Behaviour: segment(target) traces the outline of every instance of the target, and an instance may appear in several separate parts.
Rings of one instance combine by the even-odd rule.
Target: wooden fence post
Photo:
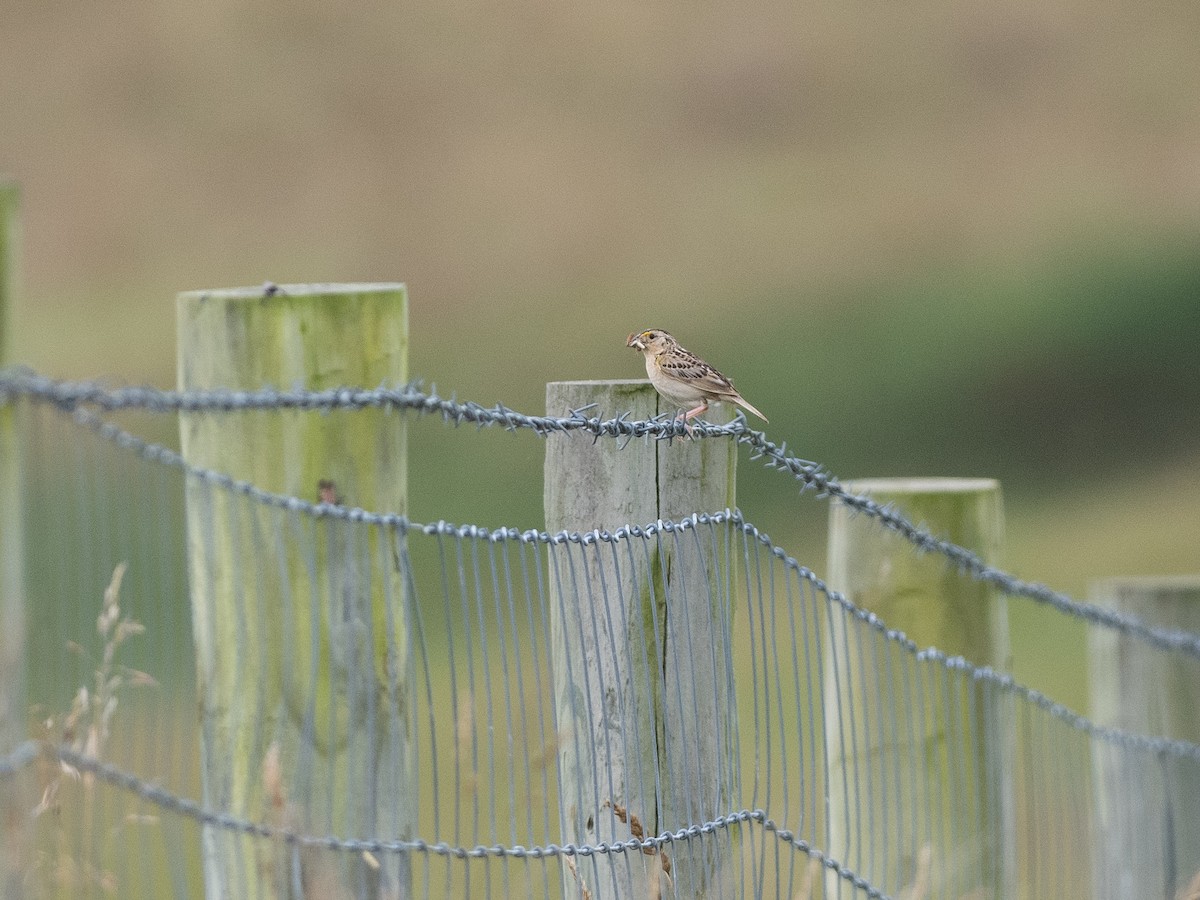
[[[404,840],[412,836],[416,813],[411,678],[398,532],[267,507],[229,490],[189,476],[186,490],[189,566],[200,704],[204,803],[212,810],[311,834]],[[327,388],[403,383],[407,376],[407,297],[403,284],[306,285],[183,293],[177,301],[179,389]],[[261,412],[183,413],[180,419],[183,454],[190,464],[244,479],[264,490],[370,510],[403,513],[406,508],[406,428],[402,415],[375,409],[326,413],[278,409]],[[203,838],[208,897],[281,898],[303,895],[366,898],[409,895],[407,857],[302,850],[207,827]]]
[[[826,659],[826,750],[829,761],[828,851],[877,886],[893,890],[920,882],[921,869],[930,896],[1015,896],[1010,728],[991,689],[970,682],[956,693],[939,662],[920,667],[912,679],[913,659],[894,645],[866,635],[864,623],[835,616]],[[877,614],[887,627],[903,631],[921,647],[933,647],[976,664],[1009,670],[1006,604],[993,588],[958,572],[945,558],[935,554],[918,555],[912,545],[871,518],[836,504],[830,510],[829,583],[856,605]],[[845,484],[848,491],[896,506],[905,517],[997,564],[1003,543],[1003,517],[1000,487],[993,479],[868,479]],[[946,835],[945,823],[954,815],[954,834]],[[970,751],[965,735],[974,735],[975,753]]]
[[[16,422],[18,411],[14,405],[0,406],[0,755],[11,752],[26,735],[24,636],[25,632],[23,503],[21,445]],[[22,872],[30,859],[28,811],[14,780],[0,781],[0,894],[7,898],[23,898]],[[16,282],[19,202],[19,188],[14,182],[0,180],[0,368],[10,362],[11,336],[8,317]]]
[[[1200,762],[1115,747],[1096,741],[1093,757],[1094,794],[1097,819],[1093,850],[1094,897],[1101,898],[1195,896],[1187,890],[1200,876]],[[1112,629],[1091,628],[1089,635],[1089,661],[1092,715],[1097,724],[1142,734],[1200,743],[1200,663],[1193,659],[1149,647]],[[1097,582],[1089,590],[1092,602],[1134,616],[1156,626],[1200,633],[1200,575],[1177,577],[1114,578]]]
[[[631,826],[618,813],[636,816],[647,836],[700,823],[732,811],[738,790],[730,675],[725,668],[730,639],[731,600],[716,572],[717,561],[703,556],[694,534],[664,534],[658,541],[633,538],[632,550],[601,542],[585,547],[564,544],[552,550],[550,568],[551,639],[559,745],[559,788],[563,843],[593,844],[631,839]],[[594,442],[586,434],[550,435],[546,446],[544,504],[549,532],[606,530],[685,518],[696,512],[715,512],[734,505],[736,446],[728,439],[636,440],[621,450],[613,439]],[[575,858],[564,871],[565,896],[625,899],[660,895],[698,898],[740,896],[740,867],[732,858],[736,837],[726,829],[667,846],[666,857],[627,853]],[[662,411],[659,397],[647,381],[584,381],[547,384],[547,412],[556,415],[593,404],[608,415],[629,412],[634,419],[648,419]],[[664,868],[668,865],[677,894],[666,891]]]

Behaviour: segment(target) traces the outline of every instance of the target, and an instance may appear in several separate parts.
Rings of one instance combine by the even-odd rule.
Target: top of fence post
[[[860,632],[846,615],[835,614],[827,646],[826,743],[829,759],[828,851],[873,882],[897,891],[905,884],[928,882],[930,894],[1012,896],[1014,879],[1011,792],[1011,730],[1003,709],[980,688],[952,679],[907,680],[893,674],[895,646]],[[839,503],[830,509],[829,584],[856,605],[877,615],[887,627],[904,632],[915,643],[981,665],[1009,668],[1006,603],[994,587],[955,570],[942,556],[917,554],[907,540]],[[999,565],[1004,535],[1001,490],[997,480],[974,478],[882,478],[847,482],[846,490],[895,507],[906,518],[975,553],[988,565]],[[898,783],[907,794],[904,816],[890,816],[871,797],[893,798]],[[897,723],[895,703],[903,696],[906,722]]]
[[[1093,778],[1097,833],[1093,842],[1094,896],[1099,898],[1195,896],[1186,889],[1200,880],[1200,769],[1194,761],[1164,757],[1153,759],[1146,753],[1115,746],[1103,746],[1093,754]],[[1091,628],[1088,634],[1091,716],[1099,725],[1200,743],[1200,662],[1156,650],[1133,638],[1108,629]],[[1156,626],[1200,632],[1200,576],[1153,576],[1110,578],[1092,583],[1088,597],[1099,606],[1137,617]],[[1139,812],[1158,809],[1156,816]]]
[[[411,839],[417,815],[410,669],[401,554],[403,537],[385,528],[260,508],[239,493],[192,480],[187,485],[188,557],[203,745],[204,799],[208,808],[257,821],[271,820],[273,798],[287,798],[289,824],[308,833]],[[177,307],[179,389],[335,388],[403,384],[407,379],[407,293],[401,284],[273,285],[180,294]],[[181,445],[187,462],[274,491],[319,502],[402,514],[406,512],[406,420],[393,410],[372,408],[326,413],[281,409],[234,413],[180,413]],[[293,884],[318,884],[372,896],[406,896],[409,889],[408,857],[398,853],[368,860],[358,855],[301,853],[212,825],[205,832],[205,878],[209,895],[264,900],[291,895]]]
[[[738,755],[730,673],[732,597],[718,571],[731,563],[712,551],[715,541],[697,529],[663,532],[646,540],[627,536],[621,544],[597,542],[585,549],[566,544],[550,548],[551,637],[557,726],[562,736],[558,757],[562,842],[581,844],[626,841],[638,833],[634,818],[648,837],[698,824],[728,813],[730,798],[738,795]],[[585,434],[550,434],[546,443],[544,507],[548,531],[609,531],[624,526],[678,521],[697,513],[715,513],[734,505],[736,443],[728,438],[592,442]],[[653,896],[738,897],[733,837],[726,828],[712,837],[674,842],[658,854],[608,854],[576,859],[564,874],[564,896],[582,896],[585,885],[591,896],[619,899]],[[601,414],[625,414],[642,421],[669,410],[648,381],[558,381],[547,385],[547,413],[553,415],[595,404]],[[661,892],[665,879],[673,879],[676,891]]]

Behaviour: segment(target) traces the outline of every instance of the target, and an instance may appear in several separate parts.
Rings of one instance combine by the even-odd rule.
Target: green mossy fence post
[[[201,724],[203,794],[207,809],[308,834],[400,840],[412,837],[416,813],[410,662],[400,532],[279,509],[190,475],[186,490],[189,564]],[[400,284],[348,284],[187,292],[177,299],[179,389],[333,388],[403,383],[407,377],[407,294]],[[375,511],[403,513],[406,508],[406,425],[401,414],[376,409],[334,412],[275,409],[261,412],[184,412],[180,424],[183,454],[191,465],[227,474],[268,491],[309,499]],[[208,826],[203,834],[206,887],[208,897],[287,898],[303,895],[366,898],[409,896],[407,857],[305,849]]]
[[[26,718],[24,684],[25,674],[24,541],[22,515],[22,464],[17,424],[18,409],[14,405],[0,406],[0,755],[10,752],[24,739]],[[22,871],[29,861],[29,828],[26,807],[14,780],[0,780],[0,893],[5,898],[23,898]],[[18,245],[19,188],[14,182],[0,180],[0,367],[10,363],[11,339],[9,312],[15,288]]]
[[[1093,781],[1096,815],[1093,849],[1094,896],[1103,900],[1137,897],[1160,898],[1195,896],[1186,890],[1200,874],[1200,762],[1138,752],[1094,740]],[[1089,636],[1089,662],[1092,717],[1096,724],[1135,733],[1200,743],[1200,664],[1195,659],[1149,647],[1142,641],[1122,636],[1112,629],[1091,628]],[[1092,602],[1160,627],[1200,633],[1200,575],[1173,577],[1110,578],[1092,585],[1089,595]]]
[[[638,538],[630,548],[605,542],[561,546],[551,555],[550,588],[552,648],[559,747],[560,843],[591,844],[629,840],[634,833],[616,812],[636,817],[646,836],[701,823],[732,811],[738,793],[735,724],[729,715],[731,687],[723,665],[729,651],[732,602],[723,587],[736,581],[716,571],[717,561],[700,553],[704,536],[663,533],[647,554]],[[734,505],[736,446],[729,439],[634,440],[621,450],[611,438],[594,442],[587,434],[554,434],[547,438],[544,491],[545,524],[550,532],[606,530],[685,518],[696,512],[715,512]],[[564,869],[565,896],[621,899],[660,896],[699,898],[740,896],[740,863],[733,859],[736,839],[729,828],[669,845],[666,850],[676,894],[667,889],[663,856],[628,853],[579,857]],[[547,414],[560,414],[592,404],[606,414],[648,419],[667,409],[647,381],[584,381],[547,384]]]
[[[897,681],[907,667],[908,655],[858,622],[835,614],[826,656],[826,751],[829,762],[828,853],[874,884],[897,891],[897,873],[905,885],[926,884],[929,896],[1015,896],[1011,735],[1006,702],[993,688],[947,672],[940,662],[922,663],[915,677]],[[940,554],[918,554],[910,543],[866,516],[838,504],[830,509],[829,584],[859,607],[876,613],[888,628],[901,630],[920,647],[933,647],[973,663],[1010,671],[1006,605],[1002,594],[960,572]],[[1003,542],[1003,512],[999,483],[984,479],[896,479],[859,480],[845,485],[850,491],[896,507],[906,518],[972,551],[989,564],[999,564]],[[949,820],[961,825],[948,835]],[[978,752],[968,751],[970,737]]]

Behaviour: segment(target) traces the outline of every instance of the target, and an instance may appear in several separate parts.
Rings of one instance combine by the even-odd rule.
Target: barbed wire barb
[[[261,459],[210,467],[130,429],[125,411],[160,413],[225,434],[223,417],[251,413],[270,429],[279,410],[439,417],[460,441],[482,428],[558,436],[546,449],[589,455],[588,441],[641,455],[665,440],[693,453],[699,440],[732,441],[758,464],[871,524],[904,555],[933,554],[937,580],[963,575],[1039,602],[1147,646],[1198,655],[1200,636],[1096,609],[1022,580],[933,533],[928,516],[905,517],[895,504],[875,501],[751,426],[740,410],[725,424],[585,406],[540,416],[425,390],[419,380],[392,387],[185,392],[51,380],[29,370],[0,371],[0,405],[19,403],[23,446],[66,451],[29,454],[30,534],[51,536],[31,549],[27,594],[48,622],[74,622],[94,583],[109,586],[118,560],[133,624],[150,636],[131,671],[153,673],[161,688],[120,697],[104,744],[88,742],[78,670],[60,659],[65,639],[87,647],[87,636],[29,630],[30,740],[0,748],[0,805],[26,785],[39,788],[42,832],[68,822],[85,840],[38,838],[39,867],[69,891],[154,896],[153,849],[170,862],[172,896],[202,896],[216,864],[232,895],[267,877],[314,896],[335,882],[360,885],[359,896],[618,896],[611,874],[636,886],[630,896],[706,896],[696,867],[719,859],[714,897],[1099,896],[1090,845],[1117,813],[1142,833],[1124,849],[1156,860],[1168,850],[1151,827],[1176,835],[1193,814],[1176,801],[1200,768],[1200,747],[1191,734],[1079,712],[1001,670],[1004,655],[903,629],[877,597],[805,566],[736,508],[691,509],[675,518],[646,506],[643,521],[593,509],[585,527],[560,530],[410,517],[402,506],[374,509],[346,472],[323,462],[285,493]],[[990,866],[1008,852],[1020,887],[992,890]],[[364,817],[323,803],[364,798]],[[991,593],[963,580],[952,585],[967,598]],[[54,698],[75,696],[72,712],[53,713]],[[340,768],[354,745],[364,751],[357,768]],[[226,774],[250,791],[221,793]],[[226,446],[255,458],[257,446]],[[214,671],[229,689],[214,695]]]
[[[47,403],[66,411],[88,406],[111,411],[135,408],[154,412],[259,410],[278,408],[327,409],[356,409],[387,402],[391,407],[422,412],[439,411],[448,422],[475,421],[482,426],[504,424],[514,431],[524,427],[544,435],[550,429],[588,431],[595,438],[636,434],[638,429],[661,440],[688,436],[682,423],[663,421],[663,415],[639,424],[619,417],[603,420],[582,415],[592,404],[565,417],[531,417],[498,405],[488,409],[475,403],[441,399],[420,389],[420,378],[398,388],[355,391],[351,389],[282,393],[270,388],[250,392],[212,391],[169,391],[146,387],[107,388],[97,383],[61,381],[42,376],[25,367],[0,371],[0,401],[11,403],[16,397]],[[976,553],[937,537],[898,513],[892,504],[881,504],[865,496],[854,495],[817,463],[787,455],[785,446],[773,444],[763,432],[750,429],[740,413],[728,426],[699,422],[694,435],[704,438],[732,437],[752,448],[751,459],[767,459],[763,466],[787,471],[801,483],[801,492],[812,488],[820,499],[825,497],[871,517],[924,552],[943,555],[973,578],[991,584],[1008,595],[1025,597],[1090,623],[1131,635],[1158,649],[1179,652],[1200,659],[1200,635],[1152,626],[1136,617],[1079,601],[1039,583],[1029,582],[986,564]]]

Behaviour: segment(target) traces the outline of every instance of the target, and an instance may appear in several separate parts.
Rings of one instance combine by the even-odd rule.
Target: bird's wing
[[[733,402],[767,422],[767,417],[743,398],[730,380],[715,369],[689,352],[684,351],[666,355],[657,361],[661,369],[672,376],[691,385],[708,396],[712,400]]]
[[[670,376],[693,385],[697,390],[717,396],[729,396],[737,393],[732,383],[719,372],[692,354],[678,353],[666,354],[657,360],[659,367]]]

